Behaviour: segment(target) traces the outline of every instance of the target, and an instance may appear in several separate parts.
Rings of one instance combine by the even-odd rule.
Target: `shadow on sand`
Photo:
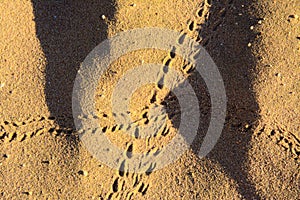
[[[115,5],[114,0],[91,0],[87,1],[71,0],[70,1],[64,0],[49,1],[37,0],[32,0],[35,18],[36,28],[36,33],[41,45],[47,61],[45,76],[46,81],[45,92],[47,105],[52,117],[55,117],[56,121],[61,128],[74,128],[72,113],[72,95],[73,85],[76,75],[81,63],[89,53],[93,49],[101,42],[107,38],[107,25],[101,16],[105,15],[107,19],[113,19],[115,11]]]
[[[208,155],[208,159],[220,163],[226,174],[236,182],[238,186],[238,191],[243,199],[260,199],[260,198],[253,183],[249,180],[247,164],[247,159],[251,138],[258,119],[259,119],[258,108],[253,88],[256,60],[251,51],[248,45],[255,39],[256,35],[253,30],[250,30],[250,26],[256,24],[258,19],[248,13],[254,1],[237,1],[229,0],[227,1],[217,0],[212,2],[209,19],[200,32],[200,37],[209,38],[208,42],[202,43],[217,65],[223,78],[226,90],[227,98],[227,113],[226,122],[221,137],[212,152]],[[219,12],[225,8],[225,12]]]
[[[212,152],[210,152],[206,158],[220,164],[228,177],[234,180],[238,187],[237,190],[243,199],[261,199],[257,192],[253,183],[249,180],[247,164],[247,159],[251,138],[258,119],[259,119],[258,108],[253,88],[256,59],[247,45],[255,39],[256,33],[249,28],[257,23],[258,19],[251,15],[248,10],[254,2],[252,1],[243,1],[241,2],[229,0],[227,1],[217,0],[211,1],[210,14],[206,22],[199,31],[199,38],[206,38],[199,43],[206,49],[217,65],[222,76],[225,85],[227,98],[227,111],[226,120],[222,134]],[[202,115],[197,136],[192,145],[192,148],[195,153],[199,152],[201,144],[208,129],[211,107],[209,94],[204,81],[196,71],[192,71],[189,77],[189,81],[193,88],[199,101],[199,108]],[[180,104],[172,92],[164,100],[164,105],[168,105],[167,110],[168,115],[171,119],[174,127],[178,128],[180,121],[180,115],[176,114]]]
[[[249,146],[255,123],[259,117],[257,114],[258,108],[252,86],[254,78],[252,74],[255,66],[255,59],[247,45],[255,37],[255,33],[248,28],[257,21],[241,6],[248,7],[253,1],[238,2],[217,0],[212,2],[210,18],[201,30],[200,36],[210,38],[208,43],[202,44],[212,57],[219,68],[224,80],[228,101],[228,108],[226,122],[222,135],[213,151],[209,154],[208,158],[221,164],[226,174],[238,183],[238,190],[243,199],[260,199],[256,192],[255,187],[248,178],[247,157]],[[46,72],[46,84],[45,91],[47,104],[51,114],[60,126],[66,128],[74,128],[72,113],[72,94],[73,84],[80,64],[92,49],[107,38],[107,24],[100,18],[103,14],[109,19],[114,18],[115,8],[113,0],[71,1],[52,1],[32,0],[36,25],[36,34],[42,46],[47,61]],[[200,103],[201,110],[209,119],[209,101],[205,98]],[[206,129],[204,127],[195,143],[200,142]],[[205,87],[196,89],[199,95],[205,94]],[[214,23],[220,19],[222,22],[218,28],[214,29]],[[228,8],[225,15],[218,12],[226,7]],[[194,150],[198,152],[196,143]],[[190,79],[193,80],[193,74]]]

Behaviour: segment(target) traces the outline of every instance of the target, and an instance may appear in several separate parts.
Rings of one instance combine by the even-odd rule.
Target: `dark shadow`
[[[51,115],[56,121],[61,128],[74,129],[72,114],[72,91],[75,78],[80,65],[91,50],[95,48],[99,43],[107,38],[107,24],[104,20],[113,18],[115,11],[115,4],[114,0],[90,0],[86,1],[72,0],[56,0],[50,1],[36,0],[32,0],[36,26],[36,33],[41,45],[47,61],[45,76],[45,93],[47,105]],[[102,19],[103,14],[107,19]]]
[[[256,36],[250,28],[257,20],[246,11],[253,1],[216,0],[211,3],[210,15],[206,24],[202,27],[200,36],[208,39],[201,43],[212,57],[219,68],[225,84],[228,101],[228,111],[226,121],[222,135],[213,151],[207,157],[221,164],[226,174],[238,183],[238,191],[244,199],[260,199],[255,189],[254,184],[249,181],[246,163],[249,145],[258,116],[258,108],[252,86],[254,78],[255,59],[248,45]],[[47,104],[51,114],[61,128],[74,128],[72,113],[72,91],[75,78],[81,63],[91,50],[107,37],[107,25],[101,16],[105,15],[108,19],[112,19],[115,11],[114,0],[91,0],[87,1],[71,0],[60,0],[54,1],[32,0],[36,25],[36,33],[44,52],[47,61],[46,72],[46,82],[45,91]],[[202,85],[194,90],[203,98],[200,102],[201,111],[208,121],[210,107],[204,83],[196,83],[193,85]],[[207,127],[201,126],[199,130],[199,135],[194,146],[196,152],[199,143],[202,139]],[[190,80],[201,80],[196,78],[191,75]],[[227,8],[225,13],[220,12],[223,8]],[[173,118],[175,114],[169,111]]]
[[[238,186],[238,191],[242,199],[261,199],[256,190],[255,186],[250,180],[248,174],[247,159],[251,138],[259,118],[258,111],[258,107],[254,93],[253,84],[255,73],[256,59],[253,54],[249,44],[256,38],[257,34],[249,28],[253,25],[257,23],[258,19],[250,14],[251,6],[255,1],[247,1],[219,0],[211,1],[207,0],[206,3],[210,4],[210,14],[206,22],[199,30],[199,41],[205,48],[211,56],[217,65],[222,76],[225,85],[227,97],[227,115],[226,120],[222,134],[217,144],[211,153],[206,157],[220,164],[227,176],[233,179]],[[210,118],[210,105],[209,94],[204,82],[199,74],[194,71],[190,71],[189,81],[198,97],[200,110],[202,116],[197,137],[192,144],[192,148],[195,153],[199,152],[200,146],[207,131]],[[174,126],[178,128],[180,120],[180,114],[175,114],[179,108],[178,99],[171,93],[165,100],[168,114],[171,119]],[[204,14],[199,11],[199,15]]]
[[[238,186],[238,191],[243,199],[258,199],[262,198],[258,194],[253,183],[249,180],[247,164],[247,159],[251,138],[258,119],[258,107],[254,93],[253,84],[255,73],[256,60],[252,52],[249,44],[255,39],[256,33],[249,28],[259,20],[250,14],[251,6],[255,1],[216,0],[212,2],[209,19],[200,32],[200,36],[210,39],[202,43],[217,65],[223,77],[228,101],[226,122],[221,137],[213,151],[208,156],[208,158],[220,163],[226,174],[236,182]]]

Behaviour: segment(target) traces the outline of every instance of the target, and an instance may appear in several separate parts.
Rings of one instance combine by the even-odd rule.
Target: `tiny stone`
[[[298,19],[300,17],[297,15],[290,15],[289,18]]]
[[[23,194],[30,195],[32,195],[32,192],[30,191],[28,192],[23,192]]]
[[[3,157],[5,158],[9,158],[9,155],[8,154],[4,154]]]
[[[274,74],[278,77],[281,77],[281,74],[279,73]]]
[[[259,24],[261,25],[262,24],[262,20],[259,20],[258,23]]]
[[[254,26],[250,26],[250,30],[253,30],[254,28]]]
[[[89,175],[88,174],[88,172],[83,170],[79,170],[78,173],[79,174],[85,176]]]
[[[100,17],[104,20],[107,18],[105,17],[107,16],[103,15]]]
[[[247,46],[250,47],[253,45],[250,43],[249,42]]]
[[[136,7],[136,4],[134,3],[129,6]]]

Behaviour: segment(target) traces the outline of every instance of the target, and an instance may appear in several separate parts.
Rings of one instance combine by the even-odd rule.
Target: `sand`
[[[300,84],[300,3],[296,0],[289,1],[277,0],[238,1],[230,0],[179,1],[141,0],[130,1],[118,0],[89,1],[85,3],[78,1],[18,1],[2,0],[0,4],[0,169],[0,199],[266,199],[299,199],[300,191],[299,159],[300,145]],[[133,119],[145,122],[145,108],[153,103],[166,105],[168,112],[168,133],[145,142],[121,133],[125,131],[113,129],[115,123],[110,103],[110,99],[115,85],[125,72],[144,63],[155,63],[166,64],[182,73],[191,83],[199,99],[199,107],[202,114],[198,135],[190,150],[186,151],[179,159],[162,169],[147,173],[132,173],[126,171],[126,165],[120,165],[119,170],[111,168],[93,156],[78,137],[72,115],[72,91],[75,78],[80,65],[91,50],[104,40],[122,31],[146,27],[157,27],[170,29],[186,34],[201,44],[208,52],[216,63],[223,78],[227,96],[227,114],[222,134],[213,150],[204,158],[200,159],[197,155],[201,143],[208,127],[211,106],[207,89],[202,79],[192,72],[180,56],[174,56],[169,52],[151,49],[132,52],[121,57],[112,64],[106,74],[99,81],[95,102],[99,124],[106,128],[105,133],[114,143],[126,152],[144,152],[155,153],[171,140],[178,132],[178,103],[169,90],[150,84],[136,91],[130,102],[130,110]],[[155,101],[152,99],[155,92]]]

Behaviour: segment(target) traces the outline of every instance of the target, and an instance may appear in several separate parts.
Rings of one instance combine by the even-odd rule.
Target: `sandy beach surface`
[[[267,199],[298,200],[300,195],[300,23],[300,0],[177,0],[99,0],[79,1],[57,0],[53,1],[33,0],[0,0],[0,199],[144,199],[149,200],[164,199],[168,200],[183,199]],[[149,124],[149,108],[154,105],[162,105],[167,111],[165,130],[146,140],[126,134],[124,128],[116,126],[111,100],[118,81],[130,70],[136,70],[138,66],[149,63],[161,64],[177,71],[189,81],[198,99],[201,116],[196,138],[189,149],[173,162],[161,169],[140,173],[128,171],[126,163],[121,161],[116,170],[94,156],[83,143],[75,126],[72,111],[72,91],[77,72],[89,53],[101,42],[118,34],[132,29],[154,27],[176,31],[194,40],[206,49],[218,68],[223,79],[227,98],[227,110],[222,133],[212,151],[202,159],[197,156],[211,119],[211,109],[210,94],[204,81],[182,57],[171,52],[157,49],[143,49],[126,53],[114,61],[98,82],[95,98],[95,108],[103,133],[130,158],[135,153],[158,154],[178,133],[181,118],[178,98],[170,90],[158,84],[148,84],[139,88],[133,93],[129,102],[129,110],[132,120],[143,126]],[[138,75],[131,80],[140,80]]]

